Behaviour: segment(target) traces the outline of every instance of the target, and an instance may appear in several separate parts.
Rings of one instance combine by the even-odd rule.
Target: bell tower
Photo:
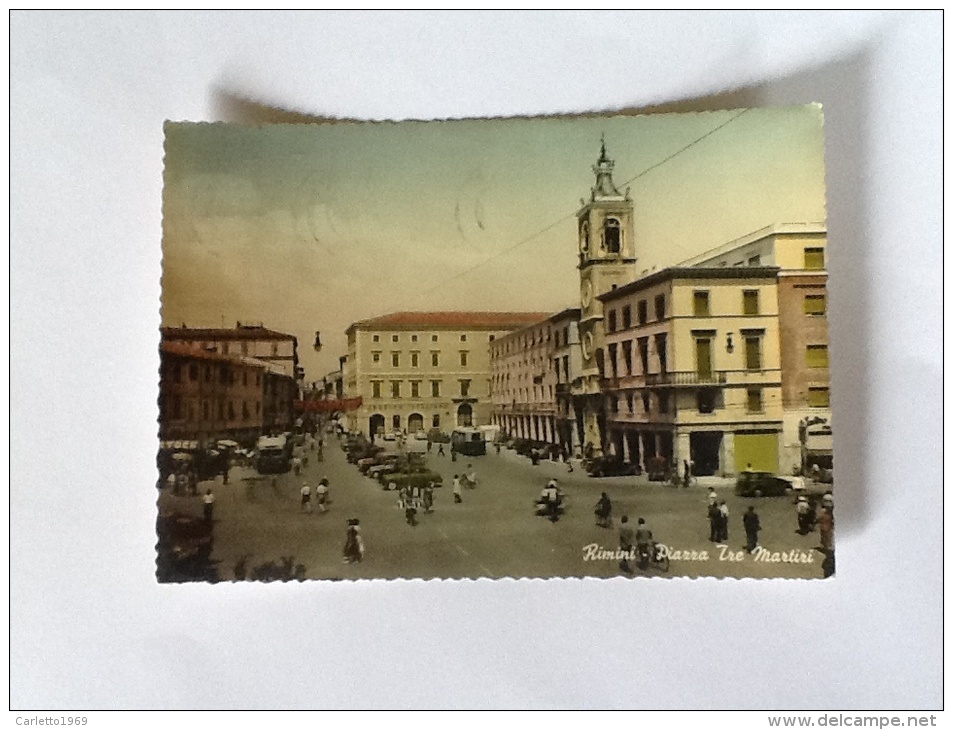
[[[582,359],[582,384],[573,393],[578,396],[577,408],[581,406],[585,444],[591,444],[594,455],[600,455],[606,433],[600,381],[604,372],[605,333],[603,323],[603,306],[598,297],[614,288],[634,281],[637,273],[634,249],[634,207],[627,188],[623,194],[616,187],[612,178],[614,161],[608,158],[603,137],[599,157],[592,169],[596,179],[588,200],[581,200],[582,206],[577,213],[578,231],[581,312],[579,330]]]

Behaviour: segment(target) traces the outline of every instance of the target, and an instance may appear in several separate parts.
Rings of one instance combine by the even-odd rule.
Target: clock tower
[[[604,374],[605,335],[603,321],[603,306],[598,297],[614,288],[634,281],[636,277],[636,259],[634,252],[633,204],[628,189],[622,194],[611,179],[615,161],[608,158],[603,138],[599,158],[592,168],[595,178],[588,202],[584,200],[577,214],[578,232],[581,313],[579,327],[582,367],[582,382],[572,389],[582,423],[584,447],[597,456],[602,454],[606,431],[600,381]]]

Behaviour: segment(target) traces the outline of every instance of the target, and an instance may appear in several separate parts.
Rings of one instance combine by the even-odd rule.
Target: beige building
[[[706,267],[778,266],[778,308],[782,378],[783,428],[779,468],[782,473],[791,473],[808,468],[814,462],[826,467],[832,466],[832,424],[830,398],[827,277],[827,233],[823,224],[780,224],[762,229],[691,259],[685,264]]]
[[[660,457],[670,464],[694,463],[696,474],[733,474],[751,464],[752,468],[777,471],[781,447],[782,415],[780,346],[776,268],[748,267],[669,268],[603,294],[606,351],[602,384],[606,415],[606,448],[612,454],[646,467],[651,458]]]
[[[546,318],[548,313],[500,312],[398,312],[354,323],[347,329],[348,353],[344,365],[344,388],[347,397],[361,399],[360,408],[347,414],[349,430],[372,435],[393,431],[410,433],[436,428],[449,433],[455,426],[484,425],[492,422],[490,348],[494,340],[512,331]]]
[[[579,308],[570,308],[538,322],[495,339],[491,344],[492,421],[508,436],[548,443],[572,454],[579,447],[580,435],[570,397],[571,384],[581,371],[581,357],[578,334]]]

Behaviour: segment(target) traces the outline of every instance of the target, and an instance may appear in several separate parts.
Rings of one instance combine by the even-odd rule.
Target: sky
[[[346,354],[346,327],[358,320],[401,310],[495,310],[556,311],[579,304],[575,214],[594,181],[592,170],[604,135],[608,156],[615,160],[614,182],[621,191],[630,186],[635,212],[635,250],[640,272],[662,268],[774,223],[825,222],[823,112],[816,106],[692,113],[574,118],[309,124],[251,127],[221,124],[166,123],[163,207],[163,325],[235,326],[236,321],[253,322],[296,335],[308,383],[337,368],[339,356]],[[312,350],[315,331],[321,331],[322,351]]]

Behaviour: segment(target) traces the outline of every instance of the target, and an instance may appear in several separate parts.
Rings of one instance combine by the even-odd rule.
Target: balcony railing
[[[727,383],[727,373],[723,371],[700,372],[689,371],[685,372],[670,372],[654,374],[646,374],[645,378],[647,386],[656,386],[660,385],[675,386],[723,385]]]

